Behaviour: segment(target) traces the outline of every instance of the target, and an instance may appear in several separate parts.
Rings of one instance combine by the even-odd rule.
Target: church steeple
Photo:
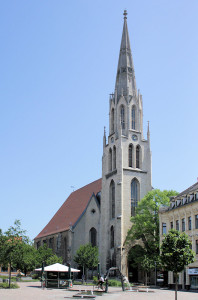
[[[101,208],[100,231],[100,252],[101,270],[103,274],[111,266],[117,266],[121,270],[122,274],[129,274],[129,270],[127,270],[128,249],[125,245],[126,238],[128,231],[131,227],[131,216],[134,216],[138,203],[151,189],[151,165],[150,134],[149,125],[148,123],[147,140],[143,137],[143,107],[142,96],[136,88],[136,82],[129,37],[127,25],[127,12],[124,10],[124,20],[115,87],[115,93],[110,94],[109,103],[109,134],[106,141],[106,134],[104,131],[103,142],[102,173]]]
[[[122,36],[120,50],[118,66],[117,70],[116,83],[115,88],[117,91],[118,99],[122,94],[125,95],[137,95],[136,83],[135,76],[133,61],[132,56],[130,45],[128,30],[127,23],[127,12],[125,9],[124,14],[124,22]]]

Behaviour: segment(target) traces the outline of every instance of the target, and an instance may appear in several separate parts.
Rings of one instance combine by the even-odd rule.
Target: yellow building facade
[[[164,207],[160,208],[159,214],[160,228],[160,244],[163,239],[163,235],[167,233],[171,229],[175,229],[179,231],[184,232],[188,235],[192,243],[192,249],[196,254],[195,261],[187,266],[185,268],[183,272],[179,274],[179,285],[181,288],[194,289],[198,289],[198,182],[193,185],[176,196],[172,198],[169,207]],[[168,283],[171,288],[175,283],[175,279],[172,272],[169,272],[168,277]]]

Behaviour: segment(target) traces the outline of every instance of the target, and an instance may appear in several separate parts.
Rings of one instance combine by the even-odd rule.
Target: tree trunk
[[[146,278],[145,282],[145,286],[147,286],[147,270],[145,273],[145,280]]]
[[[175,300],[177,300],[177,296],[178,284],[178,275],[176,272],[176,277],[175,290]]]
[[[11,263],[9,263],[9,289],[11,286]]]

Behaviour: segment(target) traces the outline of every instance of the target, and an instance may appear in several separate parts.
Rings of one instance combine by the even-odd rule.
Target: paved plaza
[[[61,289],[42,289],[39,282],[19,282],[20,288],[18,289],[6,290],[0,289],[0,300],[45,300],[50,300],[55,299],[53,300],[76,299],[72,296],[78,293],[75,291],[68,291]],[[137,300],[174,300],[174,295],[175,297],[174,291],[170,290],[160,289],[149,289],[148,292],[122,292],[121,288],[115,287],[110,287],[108,293],[101,296],[97,296],[95,300],[114,300],[112,299],[119,300],[119,299],[126,300],[134,299]],[[198,293],[191,292],[179,291],[178,294],[178,300],[193,300],[198,299]],[[82,289],[93,290],[92,286],[74,286],[75,289]]]

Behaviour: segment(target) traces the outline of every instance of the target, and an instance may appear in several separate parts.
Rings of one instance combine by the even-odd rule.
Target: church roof
[[[96,195],[101,191],[102,185],[102,179],[99,179],[71,193],[70,195],[63,204],[50,221],[44,228],[36,237],[35,239],[36,239],[67,230],[76,223],[85,210],[88,204],[90,199],[93,194]]]

